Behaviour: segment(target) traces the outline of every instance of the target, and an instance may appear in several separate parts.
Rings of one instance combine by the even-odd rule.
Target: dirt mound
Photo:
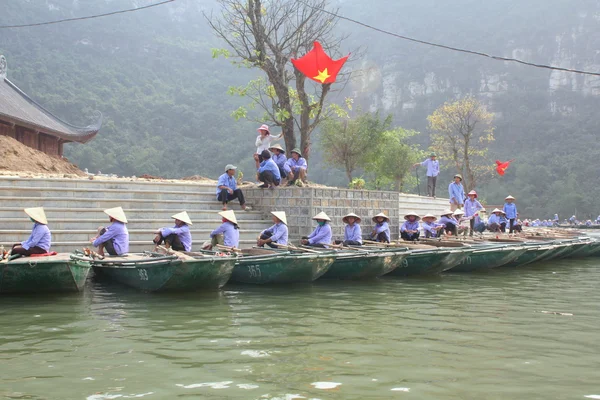
[[[85,173],[76,166],[66,160],[51,156],[27,146],[8,136],[0,136],[0,171],[5,171],[60,174],[69,174],[81,176],[85,176]]]

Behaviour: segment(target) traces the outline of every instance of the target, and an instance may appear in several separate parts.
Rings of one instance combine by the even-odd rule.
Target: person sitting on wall
[[[237,183],[234,177],[237,167],[229,163],[225,168],[225,173],[220,176],[217,183],[217,188],[216,192],[217,196],[217,200],[221,202],[223,206],[222,209],[223,211],[227,210],[227,204],[228,202],[237,198],[243,210],[249,211],[252,208],[246,206],[244,196],[241,190],[237,188]]]
[[[341,243],[345,246],[362,246],[362,232],[360,224],[362,220],[359,216],[353,213],[349,213],[342,218],[342,222],[346,224],[345,228],[344,241]]]
[[[116,207],[114,208],[104,210],[104,213],[108,215],[111,225],[107,227],[102,227],[98,228],[98,235],[91,239],[92,245],[98,248],[98,252],[101,256],[105,256],[104,249],[112,256],[118,256],[126,254],[129,252],[129,234],[126,225],[128,222],[122,207]]]
[[[171,218],[175,219],[175,226],[171,228],[166,227],[155,231],[156,235],[153,241],[157,246],[164,243],[166,247],[176,251],[185,251],[190,252],[192,247],[192,239],[189,226],[192,226],[192,221],[186,211],[171,216]]]
[[[30,256],[33,254],[44,254],[49,252],[51,245],[51,232],[47,225],[48,223],[43,207],[36,207],[34,208],[25,208],[24,212],[29,216],[30,220],[34,223],[31,234],[27,240],[12,246],[11,255]]]
[[[426,215],[422,217],[422,222],[421,226],[423,229],[426,238],[436,238],[443,235],[445,225],[434,222],[438,219],[434,215],[430,214],[426,214]]]
[[[257,246],[264,247],[265,244],[272,248],[278,248],[276,244],[283,245],[288,245],[288,231],[286,213],[284,212],[273,211],[271,212],[274,225],[262,231],[257,240]]]
[[[275,144],[268,149],[272,153],[271,157],[274,162],[278,166],[281,178],[282,179],[286,179],[287,175],[285,171],[285,166],[287,162],[287,158],[284,149],[279,144]]]
[[[327,248],[331,244],[332,240],[332,232],[330,224],[331,220],[325,212],[320,212],[311,219],[316,220],[318,225],[315,229],[309,236],[303,237],[301,242],[303,245],[315,247]]]
[[[269,188],[273,189],[280,184],[281,178],[277,164],[271,159],[271,155],[268,150],[264,150],[261,155],[261,158],[264,160],[259,164],[257,160],[257,168],[258,180],[264,183],[258,187],[262,188]]]
[[[385,243],[390,243],[391,235],[389,227],[389,218],[383,213],[379,213],[372,218],[372,221],[375,222],[375,226],[374,226],[370,236],[373,241]]]
[[[401,227],[400,226],[401,239],[408,241],[415,241],[419,239],[420,233],[419,229],[420,227],[418,222],[421,218],[414,212],[408,212],[404,217],[405,221]]]
[[[291,158],[288,159],[286,163],[286,168],[284,169],[287,175],[288,182],[288,186],[295,184],[299,186],[306,182],[307,170],[307,162],[302,156],[301,152],[298,148],[294,148],[291,152]]]

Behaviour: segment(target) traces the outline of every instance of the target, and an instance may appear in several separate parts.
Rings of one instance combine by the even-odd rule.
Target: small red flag
[[[512,161],[514,161],[514,159],[504,162],[497,160],[495,162],[497,165],[496,170],[499,175],[504,176],[506,170],[509,166]]]
[[[331,59],[324,51],[320,43],[318,42],[314,42],[314,46],[312,50],[299,59],[291,59],[292,64],[300,71],[309,78],[319,83],[324,84],[335,82],[337,75],[349,56],[349,55],[337,60]]]

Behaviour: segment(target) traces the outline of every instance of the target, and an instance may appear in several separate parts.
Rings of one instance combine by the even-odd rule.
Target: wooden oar
[[[282,248],[292,250],[301,251],[309,253],[313,253],[320,254],[320,252],[315,250],[309,249],[302,247],[297,247],[291,244],[285,245],[276,243],[272,243],[275,245],[279,248]]]
[[[331,244],[330,247],[345,250],[361,251],[365,251],[364,250],[359,248],[353,247],[345,246],[342,244],[338,245],[334,244]]]
[[[188,255],[182,252],[171,249],[161,245],[157,245],[154,250],[159,250],[163,251],[166,255],[176,255],[178,258],[183,259],[194,259],[194,257]],[[206,256],[204,255],[202,254],[202,256]]]
[[[226,251],[238,253],[242,253],[242,250],[238,248],[217,244],[216,247],[222,250],[226,250]]]

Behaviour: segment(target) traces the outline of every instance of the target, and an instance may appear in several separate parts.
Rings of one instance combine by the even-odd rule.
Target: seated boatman
[[[262,188],[269,188],[273,189],[280,184],[281,178],[278,166],[271,158],[271,154],[268,150],[264,150],[261,155],[263,161],[259,164],[257,160],[257,166],[258,180],[264,184],[258,187]]]
[[[344,246],[362,246],[362,231],[360,226],[361,218],[357,215],[353,213],[350,213],[342,218],[342,222],[346,224],[345,228],[344,241],[342,242]]]
[[[216,192],[218,201],[222,202],[223,205],[222,210],[227,210],[227,204],[228,202],[237,198],[239,201],[240,205],[243,210],[249,211],[251,208],[246,206],[244,196],[241,190],[237,188],[237,183],[234,177],[237,167],[229,163],[225,168],[225,173],[220,176],[217,183],[217,188]]]
[[[218,213],[222,218],[222,224],[210,233],[211,241],[202,248],[206,249],[211,249],[218,244],[233,248],[239,248],[239,228],[235,214],[233,210],[226,210]]]
[[[423,223],[421,225],[425,234],[425,238],[436,238],[442,235],[444,231],[445,225],[443,224],[439,224],[435,222],[438,219],[434,215],[430,214],[426,214],[422,219]]]
[[[33,254],[44,254],[49,252],[51,244],[51,233],[47,225],[48,223],[43,207],[37,207],[33,208],[27,208],[23,210],[34,224],[30,236],[26,241],[13,245],[11,252],[11,255],[31,256]]]
[[[270,247],[275,248],[279,247],[274,243],[281,245],[288,245],[288,233],[287,220],[285,212],[273,211],[275,212],[271,212],[274,225],[269,228],[264,230],[261,232],[257,241],[257,246],[262,247],[266,244]]]
[[[98,252],[101,256],[105,256],[104,249],[108,251],[109,255],[116,256],[125,254],[129,252],[129,234],[126,225],[128,222],[122,207],[120,207],[103,210],[109,217],[111,224],[109,227],[100,227],[98,230],[98,236],[91,239],[93,246],[98,247]]]
[[[456,209],[453,214],[454,218],[458,221],[457,230],[458,235],[462,234],[465,235],[468,233],[469,228],[461,224],[465,221],[467,221],[468,220],[464,218],[464,212],[460,209]]]
[[[287,175],[288,182],[288,186],[295,184],[300,186],[304,183],[306,183],[307,167],[307,162],[302,156],[301,152],[298,148],[294,148],[291,152],[291,158],[287,159],[285,171]]]
[[[284,149],[279,144],[275,144],[268,149],[272,154],[271,158],[279,168],[281,179],[285,179],[287,175],[285,171],[285,167],[287,160]]]
[[[419,239],[420,234],[419,227],[420,229],[419,222],[420,218],[417,214],[413,212],[408,212],[404,217],[405,221],[400,229],[402,239],[408,241],[415,241]]]
[[[492,213],[488,219],[488,224],[487,226],[489,231],[494,232],[501,232],[501,222],[500,217],[502,212],[503,211],[497,208],[492,211]]]
[[[166,227],[155,231],[156,235],[153,241],[157,246],[164,242],[166,247],[176,251],[183,251],[190,252],[192,247],[192,239],[189,226],[193,225],[191,220],[186,211],[171,216],[171,218],[175,219],[175,226],[171,228]]]
[[[389,218],[383,213],[379,213],[372,218],[372,221],[376,223],[371,234],[371,239],[378,242],[386,243],[390,243],[391,235],[389,227]]]
[[[441,215],[441,217],[438,222],[444,225],[444,229],[447,235],[451,235],[458,236],[458,228],[459,222],[454,216],[453,210],[445,209]]]
[[[312,218],[312,219],[317,221],[318,225],[312,233],[308,237],[303,237],[301,242],[303,245],[315,247],[327,248],[327,246],[331,244],[332,240],[332,232],[331,227],[328,222],[332,221],[325,212],[320,212]]]

